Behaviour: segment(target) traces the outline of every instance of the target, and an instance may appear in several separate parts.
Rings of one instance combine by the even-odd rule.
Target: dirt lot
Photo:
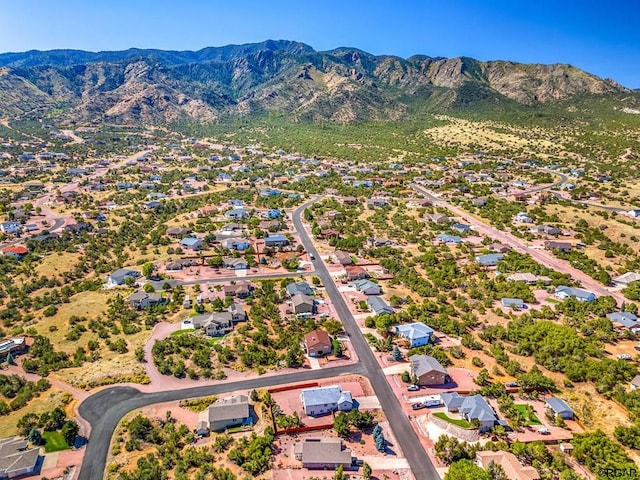
[[[272,396],[285,415],[291,415],[295,412],[297,412],[304,426],[311,426],[329,424],[333,423],[333,415],[328,415],[317,417],[310,417],[303,412],[300,396],[302,389],[295,389],[286,391],[273,393]],[[353,398],[357,400],[360,397],[371,395],[371,388],[367,380],[361,377],[346,377],[338,379],[319,382],[321,386],[340,385],[344,391],[350,391]]]

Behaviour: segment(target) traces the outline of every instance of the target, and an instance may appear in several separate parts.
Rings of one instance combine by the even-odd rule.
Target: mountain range
[[[268,40],[260,43],[206,48],[198,51],[130,50],[97,53],[75,50],[34,51],[0,54],[0,117],[14,117],[55,112],[67,121],[125,123],[160,123],[184,120],[203,122],[269,114],[283,114],[293,120],[352,122],[367,120],[401,120],[420,110],[437,112],[480,105],[503,107],[549,103],[586,95],[638,95],[610,79],[603,79],[567,64],[524,64],[507,61],[479,61],[468,57],[448,58],[417,55],[406,59],[387,55],[376,56],[354,48],[341,48],[320,52],[300,42]]]

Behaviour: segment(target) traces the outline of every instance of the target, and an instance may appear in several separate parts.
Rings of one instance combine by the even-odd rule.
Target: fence
[[[276,387],[266,390],[270,393],[275,393],[293,390],[305,388],[318,387],[320,383],[316,382],[309,382],[309,383],[293,385],[289,385],[278,387]]]

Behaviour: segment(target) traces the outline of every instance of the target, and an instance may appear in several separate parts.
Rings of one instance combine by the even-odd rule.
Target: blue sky
[[[357,47],[375,54],[392,54],[404,57],[419,53],[435,56],[468,56],[484,60],[503,59],[523,62],[570,63],[600,76],[612,78],[628,87],[640,88],[640,8],[638,1],[548,0],[525,1],[519,0],[370,0],[366,1],[332,0],[226,0],[171,0],[0,0],[0,52],[68,48],[91,50],[118,50],[132,47],[183,50],[196,50],[204,47],[253,42],[269,39],[285,39],[302,41],[321,51],[341,46]]]

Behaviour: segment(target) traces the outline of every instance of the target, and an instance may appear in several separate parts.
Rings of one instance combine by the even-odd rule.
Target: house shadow
[[[454,389],[458,388],[459,385],[453,380],[449,378],[449,382],[439,385],[427,385],[426,388],[430,390],[438,391],[442,391]]]

